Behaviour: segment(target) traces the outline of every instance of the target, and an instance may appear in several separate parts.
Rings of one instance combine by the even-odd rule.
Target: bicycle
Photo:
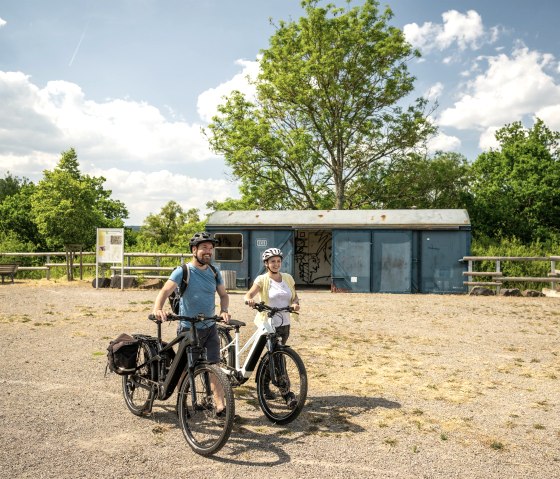
[[[220,324],[218,328],[220,339],[220,365],[234,387],[241,385],[249,379],[258,363],[256,375],[257,395],[260,408],[270,421],[281,425],[286,424],[296,419],[303,409],[307,394],[307,375],[304,363],[299,355],[290,347],[281,344],[271,320],[276,314],[282,311],[294,312],[291,307],[281,308],[270,307],[261,302],[254,305],[254,309],[267,312],[267,321],[263,322],[240,349],[240,328],[246,325],[243,321],[231,320],[226,324]],[[243,365],[240,364],[242,354],[250,348]],[[267,347],[267,351],[261,358],[261,353]],[[235,330],[233,340],[230,333]]]
[[[208,318],[201,315],[195,318],[172,315],[168,315],[168,320],[183,320],[191,323],[190,333],[186,331],[179,334],[169,343],[162,341],[161,328],[161,320],[150,314],[148,318],[157,324],[157,337],[141,334],[132,334],[139,342],[135,372],[122,377],[123,394],[128,409],[137,416],[143,416],[151,413],[154,400],[167,400],[177,388],[177,411],[182,432],[189,446],[197,453],[204,456],[213,454],[220,450],[229,438],[232,429],[234,417],[234,399],[231,384],[217,365],[209,364],[206,359],[206,349],[200,345],[196,323],[207,319],[220,320],[218,316]],[[220,398],[220,390],[223,395],[222,401],[224,409],[217,411],[217,404]],[[178,344],[177,354],[172,348]]]

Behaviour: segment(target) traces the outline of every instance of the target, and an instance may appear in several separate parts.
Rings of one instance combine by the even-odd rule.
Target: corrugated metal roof
[[[468,211],[461,209],[398,209],[393,210],[292,210],[272,211],[262,210],[240,211],[216,211],[210,215],[207,224],[210,227],[290,227],[296,229],[312,228],[316,229],[337,228],[382,228],[386,227],[397,228],[443,228],[469,226],[470,222]]]

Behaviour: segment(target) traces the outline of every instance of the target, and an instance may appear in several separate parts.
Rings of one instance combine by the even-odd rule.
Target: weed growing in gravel
[[[490,443],[490,447],[495,450],[502,450],[504,449],[504,445],[502,442],[494,440]]]

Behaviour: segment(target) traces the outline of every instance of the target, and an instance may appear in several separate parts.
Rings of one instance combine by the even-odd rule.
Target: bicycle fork
[[[269,337],[267,340],[267,346],[269,351],[268,372],[269,377],[272,384],[280,389],[281,393],[285,394],[289,389],[289,381],[286,372],[285,363],[283,357],[275,358],[274,352],[277,350],[277,343],[274,339]]]

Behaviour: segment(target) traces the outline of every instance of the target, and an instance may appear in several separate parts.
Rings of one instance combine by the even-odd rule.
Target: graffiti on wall
[[[295,253],[296,283],[308,285],[330,285],[331,281],[332,234],[331,231],[321,231],[297,231],[295,241]]]

